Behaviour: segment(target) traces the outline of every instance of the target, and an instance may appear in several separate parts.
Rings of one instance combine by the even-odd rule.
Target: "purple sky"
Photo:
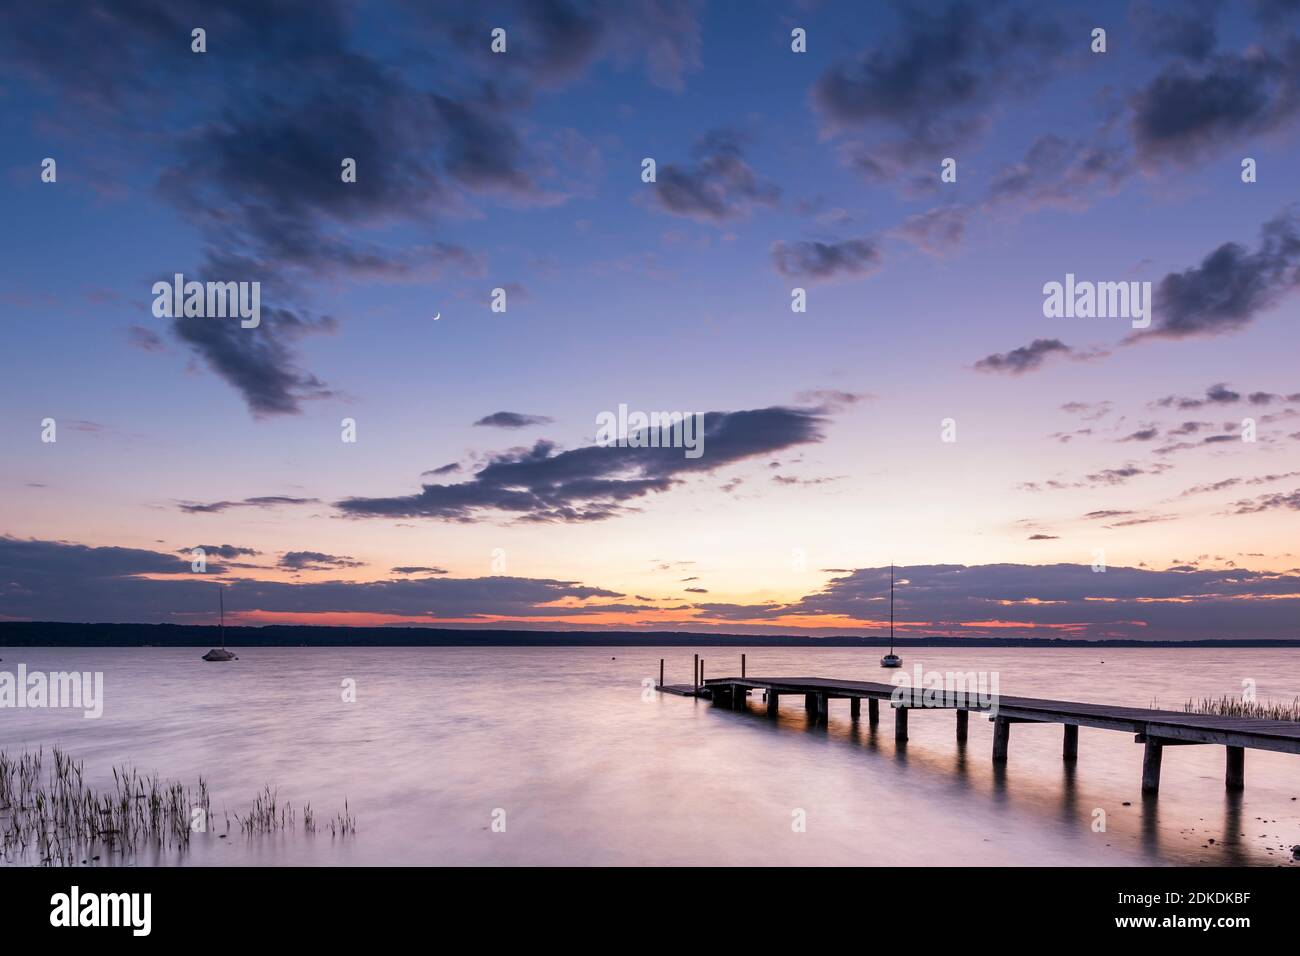
[[[888,563],[899,564],[898,616],[905,634],[1171,638],[1300,636],[1300,329],[1300,209],[1295,205],[1300,94],[1300,3],[967,3],[343,3],[54,2],[0,11],[0,177],[4,214],[0,619],[209,622],[219,581],[235,620],[877,634],[888,615]],[[178,273],[197,281],[260,282],[260,325],[209,316],[156,317],[152,287]],[[703,413],[702,452],[601,446],[597,423],[619,409]],[[1047,317],[1044,286],[1070,280],[1150,288],[1150,317]]]

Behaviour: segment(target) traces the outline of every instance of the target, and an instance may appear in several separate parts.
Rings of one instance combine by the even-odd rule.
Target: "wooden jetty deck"
[[[878,725],[880,701],[886,701],[894,714],[895,737],[899,743],[907,741],[908,715],[913,710],[955,710],[957,741],[966,741],[970,711],[981,713],[994,723],[992,759],[1000,764],[1008,759],[1011,725],[1017,723],[1045,723],[1063,725],[1063,760],[1077,760],[1079,726],[1134,733],[1136,742],[1145,744],[1142,783],[1144,793],[1158,792],[1163,749],[1171,745],[1220,745],[1226,748],[1225,782],[1228,789],[1239,790],[1244,787],[1244,753],[1246,748],[1300,754],[1300,722],[1232,717],[1059,700],[997,695],[993,700],[981,701],[971,686],[967,691],[918,688],[904,688],[903,700],[894,700],[898,688],[894,684],[812,677],[726,677],[703,680],[698,660],[695,684],[663,686],[661,662],[660,691],[711,699],[716,704],[738,709],[750,691],[764,691],[768,716],[776,717],[781,696],[803,696],[805,709],[817,723],[828,720],[831,700],[848,699],[851,719],[859,719],[863,700],[867,701],[869,724]]]

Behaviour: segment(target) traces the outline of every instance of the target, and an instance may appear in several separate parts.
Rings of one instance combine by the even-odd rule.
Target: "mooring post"
[[[907,727],[908,725],[908,707],[895,707],[895,737],[896,743],[903,743],[907,741],[908,737]]]
[[[870,698],[868,702],[868,713],[869,725],[875,727],[879,722],[879,701],[875,698]]]
[[[701,658],[699,664],[699,683],[702,688],[705,685],[704,668],[705,663],[703,658]]]
[[[662,689],[664,682],[664,659],[660,659],[659,666],[659,689]]]
[[[1163,745],[1160,741],[1150,736],[1146,736],[1143,764],[1142,785],[1142,792],[1152,794],[1157,793],[1159,788]]]
[[[741,676],[743,679],[746,675],[746,655],[742,652],[741,659]]]
[[[851,698],[850,715],[852,720],[856,721],[860,718],[861,704],[861,698],[853,697],[855,698]]]
[[[1225,785],[1228,790],[1239,791],[1244,789],[1244,747],[1227,746]]]
[[[1010,722],[1006,717],[995,717],[994,726],[993,753],[992,758],[994,762],[1005,762],[1008,757]]]
[[[771,717],[776,717],[778,713],[779,699],[779,695],[776,691],[769,689],[767,693],[767,714]]]
[[[1073,761],[1077,760],[1078,750],[1078,725],[1072,724],[1064,724],[1063,751],[1063,760],[1068,761]]]
[[[816,694],[817,708],[817,719],[819,723],[827,723],[829,718],[829,695],[825,694]]]
[[[966,742],[968,734],[968,727],[969,711],[962,709],[958,709],[956,713],[956,738],[957,742]]]
[[[698,693],[699,683],[699,671],[700,667],[699,654],[694,654],[693,677],[693,692]]]

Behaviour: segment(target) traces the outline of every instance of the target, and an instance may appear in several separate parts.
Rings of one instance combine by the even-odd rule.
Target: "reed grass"
[[[82,764],[55,746],[45,774],[45,748],[13,756],[0,750],[0,862],[38,862],[43,865],[72,865],[90,858],[101,843],[108,853],[123,855],[149,848],[185,851],[190,847],[196,811],[201,809],[206,831],[213,823],[208,785],[201,776],[195,788],[142,775],[132,767],[112,767],[112,788],[97,790],[86,782]],[[232,817],[241,832],[249,836],[296,830],[297,815],[291,803],[280,804],[277,791],[268,786],[256,796],[247,814],[225,812],[226,833],[230,833]],[[356,819],[345,800],[345,809],[328,824],[332,837],[346,837],[356,833]],[[316,833],[315,815],[308,804],[304,812],[303,832]]]
[[[1295,698],[1291,703],[1276,703],[1269,701],[1250,701],[1240,698],[1224,696],[1219,698],[1202,698],[1198,700],[1190,699],[1183,705],[1186,713],[1250,718],[1255,719],[1289,721],[1300,721],[1300,697]]]

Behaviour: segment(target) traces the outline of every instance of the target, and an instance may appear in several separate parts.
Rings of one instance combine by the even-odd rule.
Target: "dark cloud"
[[[460,471],[462,467],[459,463],[453,462],[442,466],[422,472],[422,476],[431,475],[442,475],[454,473]]]
[[[593,3],[582,0],[516,0],[503,4],[412,4],[412,12],[426,23],[450,35],[456,48],[473,59],[481,71],[492,70],[509,82],[524,88],[539,86],[553,87],[568,83],[601,60],[611,60],[620,67],[633,62],[641,64],[652,83],[669,90],[683,90],[687,76],[700,66],[701,29],[698,0],[624,0],[618,3]],[[495,26],[508,26],[508,54],[492,55],[484,39]]]
[[[1003,168],[992,179],[984,206],[986,210],[1005,208],[1026,211],[1048,208],[1084,210],[1094,194],[1109,195],[1115,193],[1133,171],[1132,163],[1123,148],[1099,142],[1069,140],[1054,134],[1046,134],[1033,143],[1022,161]]]
[[[1217,43],[1216,19],[1222,0],[1180,0],[1179,4],[1173,7],[1157,5],[1153,0],[1142,0],[1134,5],[1132,13],[1136,34],[1147,48],[1158,53],[1170,54],[1195,62],[1203,61],[1212,53]]]
[[[500,411],[484,417],[474,422],[474,426],[495,427],[509,429],[518,429],[531,426],[552,423],[554,419],[544,416],[504,411]],[[441,469],[438,469],[431,473],[444,473],[450,466],[445,466]]]
[[[206,555],[215,555],[222,558],[229,559],[244,556],[259,556],[262,552],[255,549],[235,546],[227,544],[217,545],[197,545],[190,549],[184,549],[179,553],[187,555],[195,549],[202,549]]]
[[[1204,397],[1166,396],[1151,403],[1153,407],[1174,408],[1181,410],[1199,409],[1207,406],[1233,404],[1241,400],[1241,394],[1229,388],[1226,383],[1216,383],[1207,388]],[[1182,427],[1187,431],[1194,432],[1205,423],[1185,422]]]
[[[365,563],[357,561],[348,556],[337,556],[315,551],[291,551],[283,554],[277,563],[280,568],[296,571],[311,570],[326,570],[361,567]]]
[[[1189,162],[1204,153],[1241,142],[1246,137],[1271,130],[1291,120],[1300,104],[1300,43],[1293,36],[1280,56],[1256,47],[1243,54],[1219,55],[1194,68],[1182,62],[1170,65],[1133,98],[1132,133],[1139,153],[1145,162]]]
[[[910,622],[903,633],[922,637],[959,628],[962,633],[1009,636],[1118,637],[1158,639],[1219,638],[1281,638],[1294,636],[1294,623],[1300,610],[1300,576],[1242,569],[1165,571],[1113,566],[1098,574],[1088,565],[1064,564],[1047,565],[995,564],[987,565],[922,565],[895,568],[897,619]],[[877,624],[870,632],[888,633],[890,568],[861,568],[830,581],[822,590],[790,603],[696,605],[713,617],[739,621],[780,619],[785,622],[831,615]]]
[[[669,490],[691,476],[709,473],[734,462],[821,440],[826,419],[818,409],[776,407],[734,412],[711,412],[704,414],[703,455],[687,459],[682,448],[641,448],[593,445],[559,452],[551,442],[539,441],[530,448],[513,450],[494,457],[467,481],[449,485],[425,484],[418,494],[385,498],[347,498],[335,504],[344,514],[356,517],[426,517],[462,521],[475,521],[487,516],[517,516],[530,521],[592,521],[617,516],[635,499]]]
[[[1039,533],[1029,536],[1028,540],[1032,541],[1045,540],[1058,540],[1058,536]]]
[[[1230,513],[1239,515],[1244,514],[1251,514],[1281,509],[1300,511],[1300,489],[1287,493],[1274,493],[1262,495],[1252,499],[1244,499],[1234,503]]]
[[[406,575],[420,574],[443,575],[450,573],[446,570],[438,567],[416,566],[401,566],[391,568],[391,573]]]
[[[832,126],[840,128],[883,127],[902,137],[891,146],[903,161],[925,154],[937,162],[936,152],[969,139],[983,126],[979,113],[999,94],[1015,87],[1031,87],[1049,71],[1065,37],[1061,29],[1038,9],[1007,4],[972,4],[958,1],[933,10],[898,5],[901,36],[885,36],[875,46],[833,66],[814,85],[812,96],[816,107]]]
[[[213,583],[206,575],[193,573],[188,560],[138,549],[100,548],[54,541],[24,541],[0,535],[0,600],[7,616],[31,620],[214,623],[217,603]],[[335,612],[401,616],[432,621],[438,618],[495,621],[516,615],[529,618],[574,617],[607,611],[611,605],[577,603],[624,596],[618,592],[560,580],[499,577],[463,579],[434,576],[360,583],[336,580],[309,583],[228,579],[225,600],[227,616],[245,611],[293,615]]]
[[[1154,323],[1149,330],[1131,335],[1128,341],[1156,338],[1178,339],[1201,335],[1216,335],[1240,329],[1300,284],[1300,220],[1294,208],[1289,208],[1262,227],[1259,247],[1251,252],[1234,242],[1225,243],[1205,257],[1199,266],[1166,275],[1155,289]]]
[[[1300,477],[1300,471],[1291,471],[1286,473],[1271,474],[1246,478],[1235,477],[1221,480],[1216,482],[1193,486],[1183,491],[1179,496],[1182,497],[1215,492],[1243,485],[1253,486]]]
[[[684,589],[685,592],[690,593],[695,593],[702,594],[709,593],[707,589],[696,587],[689,587]]]
[[[334,391],[301,366],[295,344],[303,334],[332,330],[335,319],[314,315],[310,301],[322,283],[348,279],[426,281],[450,269],[481,275],[484,266],[471,251],[439,240],[395,250],[378,242],[394,225],[413,224],[427,232],[445,210],[467,207],[470,194],[501,196],[512,203],[553,203],[566,197],[541,184],[560,164],[544,162],[522,138],[518,111],[527,100],[502,94],[502,63],[480,64],[454,40],[458,18],[447,8],[437,17],[420,17],[414,9],[393,13],[385,27],[438,61],[446,53],[449,67],[432,70],[397,69],[391,46],[351,27],[352,5],[338,0],[233,1],[216,7],[194,0],[141,0],[128,6],[56,1],[40,8],[8,5],[0,29],[0,62],[30,83],[54,90],[67,121],[89,125],[98,149],[118,148],[135,163],[143,155],[158,163],[157,191],[197,228],[203,249],[197,262],[175,263],[168,270],[198,281],[262,282],[262,326],[244,330],[228,320],[177,318],[171,331],[211,369],[241,393],[256,418],[296,413],[307,399],[331,397]],[[647,13],[643,38],[667,43],[669,25],[690,29],[690,11],[668,0]],[[534,33],[550,21],[577,42],[585,13],[563,18],[560,3],[524,12]],[[207,28],[211,52],[203,57],[189,52],[189,33],[196,23]],[[356,183],[341,181],[343,157],[357,161]]]
[[[815,281],[827,281],[843,278],[861,278],[871,275],[879,269],[882,257],[876,240],[862,238],[825,242],[817,241],[775,242],[772,247],[772,259],[777,272],[788,278]]]
[[[194,514],[203,513],[218,513],[234,508],[248,507],[269,508],[281,506],[319,503],[319,499],[284,496],[259,496],[244,499],[240,501],[220,501],[208,503],[182,502],[178,507],[182,512]]]
[[[1058,354],[1073,355],[1075,350],[1058,339],[1036,339],[1028,345],[1016,348],[1006,353],[993,353],[975,363],[975,368],[980,371],[1006,373],[1018,375],[1040,368],[1049,357]]]
[[[910,217],[893,230],[894,234],[928,254],[941,257],[949,254],[961,244],[970,212],[964,206],[949,206],[937,207]]]
[[[334,331],[335,323],[332,318],[309,318],[286,309],[262,308],[260,324],[255,328],[243,328],[238,321],[205,317],[184,317],[174,320],[173,328],[177,337],[201,356],[212,370],[241,392],[251,413],[257,418],[300,413],[303,400],[327,398],[334,394],[316,376],[297,367],[291,343],[309,333]]]
[[[1133,432],[1117,440],[1119,442],[1128,442],[1132,441],[1145,442],[1155,439],[1159,434],[1159,429],[1154,426],[1148,426]]]
[[[1086,475],[1081,483],[1076,483],[1076,487],[1087,487],[1112,486],[1126,483],[1132,478],[1144,475],[1159,474],[1169,469],[1169,465],[1158,463],[1144,467],[1129,463],[1118,467],[1103,469],[1097,472]]]
[[[781,192],[774,184],[759,177],[743,158],[744,135],[731,130],[719,129],[707,133],[695,146],[692,163],[688,165],[662,164],[658,169],[652,195],[658,207],[669,213],[699,220],[716,222],[745,217],[756,207],[776,205]]]

